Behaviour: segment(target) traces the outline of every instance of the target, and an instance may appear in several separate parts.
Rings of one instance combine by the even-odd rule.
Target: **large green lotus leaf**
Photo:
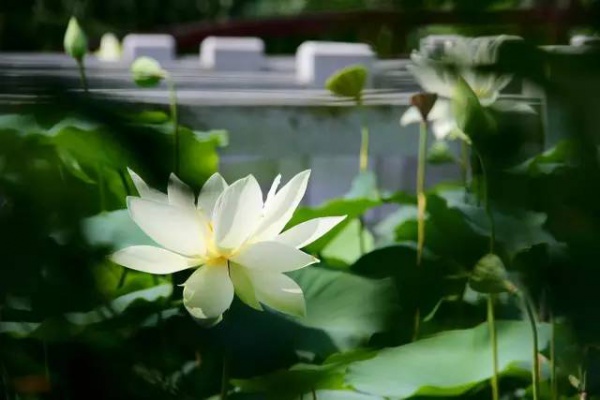
[[[133,245],[156,245],[133,221],[126,209],[109,212],[104,212],[94,216],[87,218],[82,221],[82,231],[89,244],[93,246],[106,247],[114,251]]]
[[[387,277],[394,279],[398,305],[400,311],[396,323],[394,336],[384,343],[395,344],[411,340],[413,334],[415,313],[418,308],[422,319],[431,314],[444,296],[461,293],[464,288],[464,280],[454,279],[448,279],[448,275],[456,275],[460,272],[452,269],[453,266],[447,264],[444,258],[437,258],[425,253],[420,267],[416,265],[416,248],[408,244],[401,244],[378,249],[361,257],[350,269],[354,272],[373,279],[381,279]]]
[[[378,201],[380,197],[379,191],[377,185],[377,177],[373,171],[362,171],[354,178],[352,182],[350,191],[346,194],[345,198],[350,199],[361,199],[361,198],[373,200],[374,201]]]
[[[93,178],[91,178],[87,172],[83,169],[76,157],[75,157],[68,151],[64,149],[57,149],[57,154],[64,166],[72,175],[86,183],[93,184],[96,182]]]
[[[172,286],[169,282],[152,287],[128,293],[117,298],[88,312],[79,312],[67,313],[61,316],[50,318],[42,322],[2,321],[0,325],[0,334],[6,334],[16,337],[32,337],[47,340],[66,340],[69,336],[82,333],[88,327],[96,325],[122,317],[129,323],[137,320],[149,324],[153,322],[147,319],[156,312],[155,307],[142,307],[140,315],[133,319],[131,311],[137,304],[142,306],[152,303],[163,301],[172,295]]]
[[[384,400],[384,397],[370,395],[354,392],[347,390],[316,390],[315,393],[317,399],[322,400]]]
[[[327,202],[317,207],[304,207],[298,208],[288,225],[287,229],[302,222],[315,218],[331,216],[342,216],[346,214],[347,218],[321,238],[310,245],[306,247],[306,251],[312,253],[320,253],[327,244],[343,230],[345,226],[355,219],[361,216],[369,210],[382,204],[382,200],[376,200],[365,198],[356,198],[352,199],[335,199]]]
[[[501,211],[496,209],[492,209],[495,224],[496,242],[502,244],[509,253],[513,255],[532,246],[543,243],[555,243],[554,237],[543,228],[547,217],[544,213],[520,210]],[[444,199],[449,208],[457,211],[463,216],[464,220],[476,234],[490,237],[491,233],[491,222],[484,208],[465,203],[464,198],[464,191],[457,189],[450,189],[437,192],[438,196]]]
[[[93,131],[101,129],[102,127],[99,123],[89,120],[85,118],[73,116],[69,116],[62,119],[56,123],[49,127],[47,131],[49,136],[54,136],[66,129],[75,129],[81,131]]]
[[[172,293],[172,284],[166,283],[146,289],[129,293],[119,297],[112,301],[106,306],[102,306],[89,312],[81,313],[69,313],[65,314],[65,318],[73,325],[82,326],[98,323],[108,318],[114,317],[124,313],[135,301],[155,302],[162,298],[169,298]]]
[[[302,363],[294,365],[286,370],[280,370],[270,374],[249,379],[232,381],[241,392],[252,393],[263,393],[269,398],[281,400],[290,399],[296,399],[304,395],[310,396],[313,392],[323,394],[323,398],[373,399],[371,396],[359,397],[363,395],[349,391],[344,382],[344,376],[348,365],[353,362],[369,359],[373,356],[373,352],[362,350],[343,353],[337,353],[328,358],[322,365],[318,365]],[[347,397],[335,397],[334,394],[344,395]]]
[[[217,150],[224,142],[222,131],[213,134],[201,132],[194,132],[188,129],[180,128],[180,168],[179,177],[185,182],[195,188],[200,188],[205,181],[214,173],[217,171],[219,163],[219,156]]]
[[[398,312],[396,291],[392,279],[370,279],[354,275],[346,272],[330,270],[318,267],[308,267],[290,274],[303,290],[307,305],[306,317],[296,321],[306,327],[324,331],[329,337],[338,350],[350,350],[367,343],[373,334],[386,331],[390,327]]]
[[[525,173],[533,176],[546,175],[561,171],[573,164],[572,163],[572,159],[575,151],[573,142],[569,140],[562,140],[553,147],[538,155],[528,160],[509,170],[509,172],[520,173]]]
[[[354,219],[346,224],[343,228],[322,250],[320,254],[327,262],[330,266],[337,266],[342,268],[346,268],[352,264],[364,254],[368,253],[374,249],[374,239],[368,228],[364,226],[358,219]]]
[[[77,159],[80,164],[95,167],[99,165],[103,165],[118,169],[124,169],[129,163],[129,156],[125,149],[116,142],[113,137],[100,130],[83,130],[69,126],[62,129],[53,136],[54,142],[58,149],[68,152]]]
[[[7,132],[16,132],[20,136],[24,136],[32,134],[44,134],[45,132],[44,128],[38,124],[37,120],[33,114],[5,114],[0,116],[0,132],[4,133]]]
[[[374,228],[374,233],[377,235],[378,245],[383,246],[393,244],[396,240],[397,235],[396,232],[399,227],[406,223],[413,224],[411,223],[416,223],[418,216],[418,210],[416,205],[410,204],[402,204],[397,210],[390,214],[378,223]],[[414,237],[415,241],[418,238]]]
[[[241,391],[246,392],[255,393],[253,392],[265,393],[269,399],[292,400],[305,393],[309,393],[313,390],[323,388],[334,389],[343,388],[344,384],[344,370],[336,365],[324,365],[298,364],[293,366],[288,370],[278,371],[269,375],[247,380],[237,380],[233,382]]]
[[[427,194],[427,206],[425,218],[425,245],[424,254],[438,256],[445,260],[450,264],[455,264],[467,268],[471,267],[489,250],[489,240],[485,235],[475,232],[469,225],[462,214],[451,209],[443,198],[433,192]],[[418,235],[417,209],[412,198],[394,199],[400,203],[400,208],[386,219],[376,226],[375,231],[379,240],[379,245],[383,246],[398,243],[416,248]],[[455,190],[464,195],[464,188],[453,186],[445,187],[444,190]]]
[[[450,331],[399,347],[381,350],[374,358],[352,364],[348,367],[346,382],[359,391],[381,396],[405,398],[417,395],[450,397],[459,395],[492,377],[492,362],[488,324],[482,324],[474,328],[465,330]],[[517,321],[497,321],[499,365],[500,372],[508,372],[523,366],[529,362],[532,356],[531,328],[528,323]],[[547,347],[550,335],[550,327],[541,323],[538,327],[540,350]]]

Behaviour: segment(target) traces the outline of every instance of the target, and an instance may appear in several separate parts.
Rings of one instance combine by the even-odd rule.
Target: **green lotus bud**
[[[87,52],[87,47],[88,45],[86,36],[75,17],[71,17],[68,24],[67,30],[66,30],[63,43],[64,45],[65,52],[75,59],[80,60],[84,57]]]
[[[361,65],[355,65],[347,67],[341,69],[328,78],[326,82],[325,87],[334,94],[340,96],[355,98],[357,101],[361,99],[362,93],[366,83],[367,75],[367,69]]]
[[[166,77],[166,72],[155,59],[148,57],[139,57],[131,64],[131,71],[133,79],[138,86],[143,87],[153,87],[158,85],[162,79]]]
[[[506,270],[503,262],[496,254],[487,254],[479,260],[471,274],[469,281],[469,286],[474,290],[478,292],[491,294],[492,293],[513,292],[517,291],[515,287],[508,279]]]

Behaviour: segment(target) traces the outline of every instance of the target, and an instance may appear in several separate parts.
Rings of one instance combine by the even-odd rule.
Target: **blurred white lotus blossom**
[[[470,143],[470,140],[458,127],[455,121],[451,108],[451,102],[447,99],[442,98],[437,100],[427,117],[427,121],[431,123],[431,127],[435,137],[439,140],[452,139],[462,139]],[[422,119],[420,111],[414,106],[410,106],[402,116],[399,123],[403,126],[415,123],[420,123]]]
[[[298,174],[278,191],[281,175],[276,177],[264,201],[262,191],[252,174],[229,185],[217,172],[209,178],[196,199],[191,189],[172,174],[169,181],[167,194],[151,188],[132,170],[130,174],[140,196],[127,198],[128,209],[133,220],[158,246],[132,246],[118,251],[110,257],[113,261],[128,268],[154,274],[168,274],[191,268],[197,268],[184,284],[183,297],[184,305],[193,317],[211,324],[218,323],[233,301],[234,293],[245,303],[254,309],[263,310],[262,305],[295,316],[305,315],[305,304],[302,290],[285,272],[297,270],[317,262],[317,259],[299,249],[321,237],[343,220],[346,216],[326,217],[309,220],[282,232],[304,195],[310,174],[309,169]]]
[[[457,39],[448,49],[442,61],[429,58],[416,51],[411,54],[411,64],[406,67],[425,91],[438,94],[439,98],[428,117],[435,135],[437,139],[469,139],[457,126],[450,104],[458,77],[462,77],[478,98],[482,106],[496,109],[503,112],[515,112],[534,113],[533,109],[527,104],[498,98],[501,90],[507,86],[513,78],[509,75],[499,75],[476,69],[496,62],[498,47],[507,40],[521,40],[517,37],[502,35],[501,36]],[[400,121],[403,126],[421,121],[419,113],[413,105],[407,109]],[[453,65],[456,69],[449,69],[448,64]]]

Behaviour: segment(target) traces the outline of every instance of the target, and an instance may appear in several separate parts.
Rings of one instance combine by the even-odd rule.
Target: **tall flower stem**
[[[420,124],[420,129],[418,157],[416,190],[417,194],[418,218],[417,256],[416,264],[419,268],[421,264],[425,240],[425,218],[426,206],[425,185],[427,138],[427,123],[424,119]],[[418,305],[415,311],[413,335],[413,341],[417,340],[419,335],[421,314]]]
[[[487,300],[487,320],[490,333],[490,341],[492,353],[492,361],[493,373],[491,381],[492,391],[492,396],[493,400],[499,400],[499,383],[498,352],[498,348],[497,333],[495,324],[494,305],[495,295],[489,293]]]
[[[427,150],[427,122],[423,120],[420,124],[420,132],[418,156],[417,179],[416,185],[418,208],[418,235],[417,258],[417,265],[421,264],[423,249],[424,249],[425,235],[425,223],[426,201],[425,192],[424,194]]]
[[[177,176],[180,171],[180,146],[179,125],[178,114],[177,97],[175,85],[173,78],[167,73],[166,75],[166,79],[169,90],[169,94],[170,102],[169,100],[171,118],[173,122],[174,146],[174,171]]]
[[[531,303],[522,292],[518,292],[520,297],[528,318],[531,328],[533,345],[532,354],[533,359],[532,376],[533,400],[539,400],[540,382],[540,366],[538,354],[539,353],[538,336],[536,318]]]
[[[361,125],[361,140],[359,158],[359,171],[362,172],[366,171],[368,169],[369,155],[369,138],[370,134],[368,126],[366,122],[366,113],[363,105],[361,100],[357,100],[357,107],[360,113]]]
[[[368,171],[369,159],[369,138],[370,134],[366,119],[366,113],[361,99],[356,102],[356,106],[360,114],[361,126],[361,138],[359,158],[359,172],[362,173]],[[364,255],[366,252],[366,245],[364,236],[365,228],[365,223],[364,218],[362,215],[358,218],[359,222],[359,229],[358,233],[359,237],[359,247],[360,255]]]
[[[498,355],[498,347],[497,334],[495,320],[494,305],[495,295],[489,293],[487,301],[487,320],[490,333],[490,343],[492,355],[493,370],[493,374],[491,382],[492,388],[492,396],[493,400],[499,400],[499,378]],[[489,172],[481,155],[476,149],[473,149],[477,155],[480,165],[482,173],[483,189],[483,199],[485,210],[489,220],[490,226],[490,233],[489,252],[493,255],[495,244],[495,222],[489,198],[490,177]]]
[[[80,77],[81,84],[85,93],[88,93],[88,83],[84,65],[83,58],[77,58],[76,61]]]

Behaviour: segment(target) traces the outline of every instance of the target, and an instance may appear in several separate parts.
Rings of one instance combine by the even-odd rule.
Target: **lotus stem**
[[[85,93],[88,93],[88,85],[83,58],[77,58],[76,61],[77,64],[80,77],[81,84],[83,89]]]
[[[494,309],[494,300],[495,296],[493,294],[489,294],[487,300],[487,320],[490,333],[490,342],[492,354],[492,361],[493,373],[491,381],[492,391],[492,400],[499,400],[499,384],[498,351],[497,333],[496,331]]]
[[[521,291],[519,293],[531,327],[533,346],[532,355],[533,359],[532,376],[533,400],[539,400],[540,373],[539,352],[537,325],[535,316],[533,308],[530,301],[526,297]]]
[[[493,374],[491,382],[492,388],[492,396],[493,400],[499,400],[499,379],[498,356],[498,345],[495,321],[494,305],[495,295],[490,293],[487,300],[487,318],[490,334],[490,343],[492,352]],[[489,199],[489,176],[483,158],[480,153],[475,150],[481,166],[484,187],[483,194],[484,207],[490,223],[490,244],[489,242],[490,253],[494,254],[495,240],[495,223]]]
[[[426,209],[425,182],[427,147],[427,123],[424,119],[420,124],[420,131],[418,157],[417,176],[416,189],[417,193],[418,221],[417,254],[417,258],[416,262],[418,268],[421,264],[425,240],[425,217]],[[421,314],[418,305],[415,312],[413,335],[413,341],[417,340],[419,335]]]
[[[361,122],[361,140],[359,158],[359,170],[361,173],[368,170],[369,158],[369,129],[366,120],[366,114],[362,104],[362,100],[358,99],[356,105],[360,114]],[[365,223],[362,214],[359,218],[359,229],[358,233],[359,237],[359,250],[362,257],[366,252],[366,246],[364,237],[365,227]]]
[[[420,135],[418,155],[417,182],[416,181],[417,191],[418,213],[418,236],[417,259],[417,265],[421,265],[422,256],[425,239],[425,223],[426,201],[424,190],[425,183],[427,142],[427,122],[423,120],[420,124]]]
[[[170,106],[170,112],[173,123],[174,147],[174,171],[177,176],[180,171],[180,146],[179,127],[178,114],[177,97],[175,84],[173,78],[168,74],[166,74],[166,79],[168,86],[169,90]]]
[[[369,129],[364,120],[365,119],[363,116],[363,123],[361,127],[361,142],[359,160],[359,169],[362,173],[368,169],[369,155],[368,156],[369,150]],[[364,110],[363,113],[364,115]]]

